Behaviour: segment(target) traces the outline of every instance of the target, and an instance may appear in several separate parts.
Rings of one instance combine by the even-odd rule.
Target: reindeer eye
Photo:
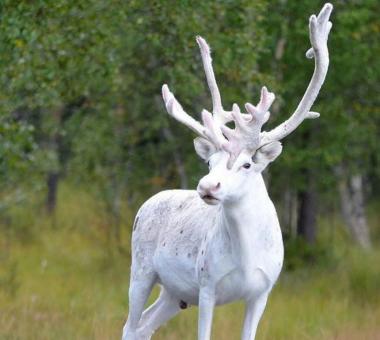
[[[248,169],[252,166],[251,165],[250,163],[246,163],[242,166],[246,169]]]
[[[210,161],[207,161],[207,165],[210,169]]]

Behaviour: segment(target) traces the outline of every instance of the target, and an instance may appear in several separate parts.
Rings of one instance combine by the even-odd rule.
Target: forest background
[[[128,309],[127,295],[130,258],[130,236],[133,217],[141,203],[157,191],[170,188],[194,188],[207,168],[193,151],[192,134],[166,114],[160,93],[162,84],[167,82],[188,113],[198,118],[202,108],[210,108],[211,103],[195,38],[198,34],[206,38],[213,50],[214,67],[225,107],[258,100],[260,87],[265,85],[277,95],[267,129],[280,123],[293,112],[305,90],[313,70],[313,63],[304,56],[309,46],[307,17],[320,11],[323,1],[287,0],[153,1],[51,0],[25,1],[2,0],[0,8],[0,339],[114,339],[119,337]],[[318,120],[307,121],[284,141],[283,153],[265,174],[269,192],[278,210],[286,247],[285,269],[270,301],[258,335],[260,339],[380,339],[380,196],[380,61],[380,4],[378,0],[336,0],[332,17],[333,27],[329,40],[330,66],[326,81],[313,110],[322,113]],[[218,339],[237,339],[242,321],[242,306],[236,304],[222,309],[215,315],[214,336]],[[157,333],[156,339],[194,339],[196,332],[196,308],[190,308]]]

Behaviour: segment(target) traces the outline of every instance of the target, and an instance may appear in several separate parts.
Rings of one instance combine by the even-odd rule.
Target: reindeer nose
[[[203,193],[213,193],[217,192],[220,188],[221,187],[221,183],[218,181],[219,182],[212,181],[208,179],[205,177],[199,182],[198,187],[198,191],[202,192]]]

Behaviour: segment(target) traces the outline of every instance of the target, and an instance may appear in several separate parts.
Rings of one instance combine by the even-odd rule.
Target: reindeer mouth
[[[219,203],[220,201],[220,200],[210,194],[204,194],[206,195],[202,195],[201,197],[204,202],[211,205],[215,205]]]

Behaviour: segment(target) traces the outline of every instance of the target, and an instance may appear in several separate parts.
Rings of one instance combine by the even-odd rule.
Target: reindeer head
[[[213,109],[211,113],[206,110],[202,110],[202,124],[187,114],[166,85],[163,85],[162,92],[166,108],[169,114],[199,135],[194,141],[195,149],[198,155],[208,163],[211,172],[200,180],[197,191],[207,204],[217,204],[221,202],[238,200],[248,192],[254,190],[253,184],[266,166],[280,155],[282,148],[280,140],[292,132],[307,118],[318,118],[319,114],[310,110],[325,79],[329,62],[327,43],[328,36],[332,25],[329,19],[332,9],[332,4],[326,4],[317,17],[313,14],[310,18],[309,29],[312,48],[307,51],[306,55],[309,59],[315,57],[315,70],[309,85],[302,99],[297,108],[290,118],[269,132],[262,131],[262,127],[268,120],[270,116],[269,109],[275,98],[274,94],[268,91],[266,87],[262,87],[260,101],[256,106],[249,103],[245,104],[246,112],[241,112],[238,105],[234,104],[231,111],[224,110],[221,102],[221,98],[213,70],[210,49],[205,40],[199,36],[196,38],[201,54],[207,81],[211,93]],[[227,122],[233,122],[235,126],[233,130],[227,126]]]

